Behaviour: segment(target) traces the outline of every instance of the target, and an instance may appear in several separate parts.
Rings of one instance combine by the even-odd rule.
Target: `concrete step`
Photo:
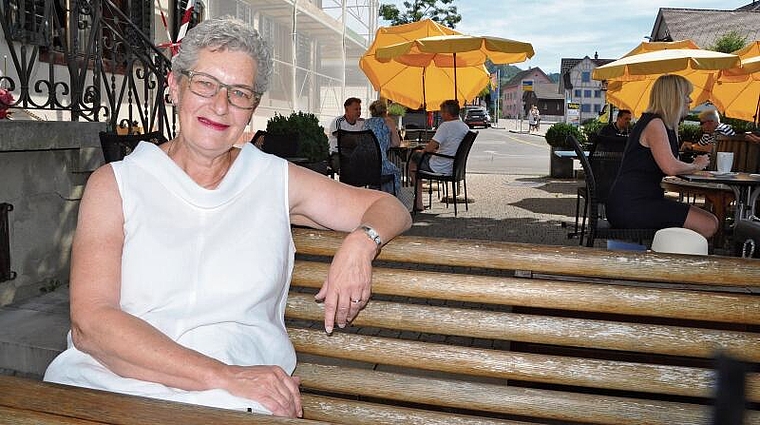
[[[17,303],[6,306],[0,308],[0,373],[25,376],[36,378],[41,378],[50,362],[61,352],[66,348],[66,336],[70,327],[69,310],[69,294],[68,287],[61,287],[52,292]]]

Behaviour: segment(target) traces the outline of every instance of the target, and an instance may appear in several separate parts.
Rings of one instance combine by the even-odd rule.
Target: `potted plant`
[[[406,107],[398,103],[391,103],[387,109],[388,115],[395,121],[397,128],[401,128],[402,122],[402,118],[406,113]]]
[[[566,142],[566,137],[570,135],[574,136],[579,142],[584,143],[585,138],[581,132],[576,126],[566,123],[555,123],[546,131],[545,136],[547,143],[551,146],[550,159],[550,176],[554,178],[573,178],[573,162],[571,157],[560,157],[555,155],[555,151],[562,150],[573,150],[573,146]]]
[[[267,123],[267,132],[274,135],[288,135],[297,134],[299,141],[298,156],[309,159],[306,164],[300,164],[323,174],[327,174],[327,161],[329,150],[328,138],[323,127],[320,124],[315,114],[300,112],[294,112],[288,117],[276,113],[274,117],[270,118]]]

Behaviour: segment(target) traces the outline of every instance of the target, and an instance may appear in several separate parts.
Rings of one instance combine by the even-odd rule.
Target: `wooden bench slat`
[[[556,246],[457,239],[445,239],[403,236],[390,241],[382,250],[379,259],[409,263],[436,264],[504,270],[530,270],[537,273],[615,279],[627,279],[654,282],[671,282],[712,285],[741,286],[760,288],[760,269],[752,259],[731,258],[710,256],[688,256],[675,254],[624,252],[595,250],[582,247]],[[336,232],[297,228],[292,231],[297,250],[301,254],[332,256],[342,242],[344,234]]]
[[[711,358],[715,352],[721,350],[748,361],[760,362],[760,335],[742,332],[632,323],[483,311],[422,305],[414,305],[372,300],[353,322],[353,326],[379,328],[497,340],[526,342],[680,356]],[[322,304],[315,302],[312,295],[291,292],[287,301],[286,318],[321,322],[325,313]]]
[[[98,422],[44,413],[20,409],[9,408],[0,406],[0,424],[25,425],[94,425],[103,424],[103,422]]]
[[[620,397],[592,395],[484,384],[476,385],[468,382],[417,377],[392,373],[301,363],[296,368],[296,375],[301,377],[302,387],[314,390],[345,394],[361,394],[367,396],[414,403],[429,404],[464,409],[474,409],[496,413],[511,414],[559,420],[599,424],[653,425],[658,424],[705,424],[710,416],[710,407],[690,404],[661,401],[638,400]],[[751,412],[747,416],[747,424],[760,424],[760,416]],[[407,388],[405,392],[399,393],[397,388]]]
[[[733,323],[760,324],[760,297],[750,295],[731,293],[718,294],[678,289],[636,287],[621,285],[562,282],[534,279],[480,276],[383,268],[373,269],[373,292],[379,294],[389,294],[430,299],[443,299],[492,304],[514,305],[582,311],[636,315]],[[323,284],[329,265],[317,262],[296,261],[291,285],[318,288]]]
[[[298,352],[330,357],[340,349],[341,358],[401,367],[469,375],[615,390],[643,392],[709,398],[712,394],[713,372],[705,369],[603,360],[555,356],[484,349],[380,337],[340,333],[334,333],[327,342],[322,331],[290,328],[289,335]],[[747,387],[748,400],[760,401],[760,376],[751,373]]]
[[[8,376],[0,376],[0,405],[10,409],[31,411],[101,423],[118,425],[159,424],[205,425],[215,423],[229,425],[249,425],[253,423],[268,425],[291,425],[324,424],[324,422],[291,419],[161,400],[44,382]]]
[[[307,419],[312,419],[354,425],[402,424],[437,425],[532,425],[525,422],[495,419],[478,416],[470,416],[450,413],[436,412],[397,406],[391,406],[333,397],[321,396],[307,393],[302,395],[302,401]]]

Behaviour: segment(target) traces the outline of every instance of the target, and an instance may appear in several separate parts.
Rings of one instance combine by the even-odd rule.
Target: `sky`
[[[593,57],[597,51],[600,58],[618,59],[650,35],[659,9],[664,7],[675,8],[735,9],[752,2],[749,0],[615,0],[606,2],[582,0],[547,0],[539,1],[491,0],[458,0],[454,2],[463,20],[454,28],[460,32],[472,35],[488,35],[531,43],[535,52],[533,58],[525,62],[513,64],[519,68],[538,67],[547,74],[559,72],[561,58],[574,58]],[[402,0],[380,0],[380,4],[393,3],[401,6]],[[385,27],[389,22],[381,20],[379,24]]]

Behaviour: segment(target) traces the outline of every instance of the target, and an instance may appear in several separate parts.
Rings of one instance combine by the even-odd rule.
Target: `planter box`
[[[550,177],[568,179],[574,177],[573,172],[573,159],[568,157],[559,157],[553,153],[557,150],[569,150],[565,148],[558,148],[552,147],[550,153]]]

